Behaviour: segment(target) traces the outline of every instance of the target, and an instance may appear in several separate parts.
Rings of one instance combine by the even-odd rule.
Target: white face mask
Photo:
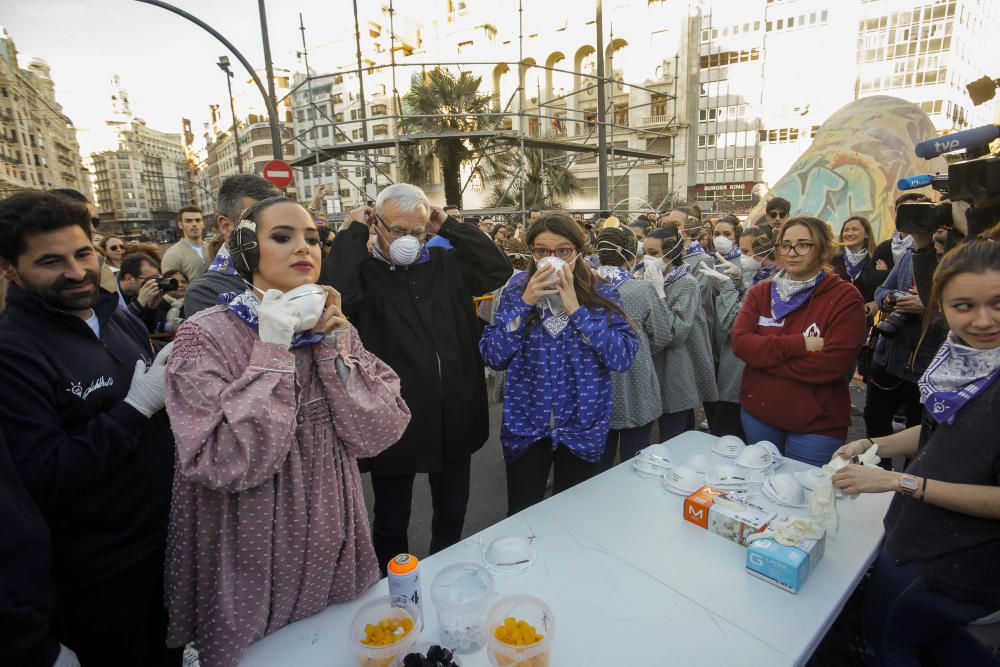
[[[315,327],[321,316],[326,305],[327,293],[323,288],[315,284],[304,284],[284,293],[276,300],[280,303],[287,304],[291,313],[299,320],[295,328],[296,332],[308,331]],[[250,286],[263,296],[264,292],[252,285]]]
[[[715,247],[718,252],[724,255],[732,251],[734,244],[732,240],[724,236],[715,236],[713,241]]]
[[[666,265],[662,258],[658,257],[644,257],[643,262],[645,274],[650,274],[662,276]]]
[[[749,256],[743,256],[743,265],[747,270],[756,271],[761,268],[761,264],[755,257]]]
[[[378,229],[377,225],[373,225],[379,235],[384,240],[389,244],[389,258],[395,265],[406,266],[413,264],[419,256],[423,245],[416,237],[409,235],[390,241]]]

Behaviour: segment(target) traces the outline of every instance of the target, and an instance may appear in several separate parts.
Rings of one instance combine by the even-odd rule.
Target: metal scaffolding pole
[[[307,93],[311,112],[315,112],[316,106],[314,100],[311,72],[309,65],[308,52],[305,35],[305,31],[302,13],[299,13],[303,53],[303,58],[306,71],[306,75]],[[335,208],[337,212],[343,212],[343,205],[340,194],[339,169],[339,162],[335,157],[333,160],[333,181]],[[321,162],[318,141],[318,137],[315,141],[313,149],[316,154],[316,166],[317,172]],[[333,140],[336,144],[336,134],[334,131],[333,136]],[[311,129],[315,131],[316,123],[314,122]],[[327,213],[324,209],[323,213]]]
[[[602,211],[606,211],[608,207],[607,179],[608,173],[606,124],[606,104],[603,27],[602,0],[596,0],[597,62],[598,94],[598,177],[599,205]]]
[[[269,42],[269,37],[266,14],[265,0],[258,0],[258,4],[261,27],[262,42],[267,80],[268,98],[271,102],[269,109],[270,113],[278,114],[277,106],[274,102],[276,99],[273,67]],[[280,161],[283,157],[279,123],[281,122],[280,117],[275,117],[270,123],[272,143],[273,158]]]
[[[355,26],[356,58],[358,69],[357,77],[359,86],[360,120],[361,120],[362,140],[367,142],[368,138],[367,132],[366,111],[366,105],[364,87],[364,75],[362,65],[362,60],[357,0],[353,0],[354,20]],[[369,166],[367,172],[365,197],[368,197],[367,186],[368,183],[375,183]]]

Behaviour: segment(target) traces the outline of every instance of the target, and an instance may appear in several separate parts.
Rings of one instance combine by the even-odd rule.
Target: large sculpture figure
[[[915,156],[914,148],[916,144],[935,135],[936,131],[926,114],[916,104],[891,96],[874,96],[853,101],[835,112],[820,128],[812,144],[750,213],[750,224],[762,223],[767,199],[781,196],[792,202],[791,214],[817,217],[830,223],[836,236],[842,223],[852,215],[863,215],[870,220],[878,240],[888,238],[894,230],[893,202],[900,192],[896,187],[897,181],[904,176],[927,173],[946,173],[947,166],[943,158],[924,160]]]

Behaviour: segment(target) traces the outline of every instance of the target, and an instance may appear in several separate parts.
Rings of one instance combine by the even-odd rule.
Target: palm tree
[[[523,174],[515,156],[498,166],[498,177],[486,206],[493,208],[509,207],[521,209],[521,189],[525,194],[524,200],[526,208],[537,208],[541,210],[563,209],[566,199],[582,190],[578,180],[562,163],[557,152],[548,150],[528,149],[525,153],[525,161]]]
[[[482,155],[490,141],[487,137],[463,137],[464,133],[496,128],[500,117],[491,115],[492,96],[479,93],[481,78],[462,71],[457,77],[446,69],[438,67],[424,74],[417,73],[412,77],[410,90],[403,98],[403,112],[399,127],[403,134],[436,133],[455,133],[455,135],[422,141],[418,145],[405,147],[400,153],[403,178],[419,186],[432,181],[435,158],[439,164],[447,203],[462,206],[461,166],[463,162],[475,159]]]

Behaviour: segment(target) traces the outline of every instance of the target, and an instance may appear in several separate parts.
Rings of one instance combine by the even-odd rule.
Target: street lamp
[[[240,148],[240,140],[238,132],[238,126],[231,86],[231,81],[234,75],[230,68],[230,63],[227,55],[221,55],[217,63],[218,67],[227,74],[227,86],[233,122],[233,137],[235,145],[238,170],[239,173],[243,173],[243,165]]]

